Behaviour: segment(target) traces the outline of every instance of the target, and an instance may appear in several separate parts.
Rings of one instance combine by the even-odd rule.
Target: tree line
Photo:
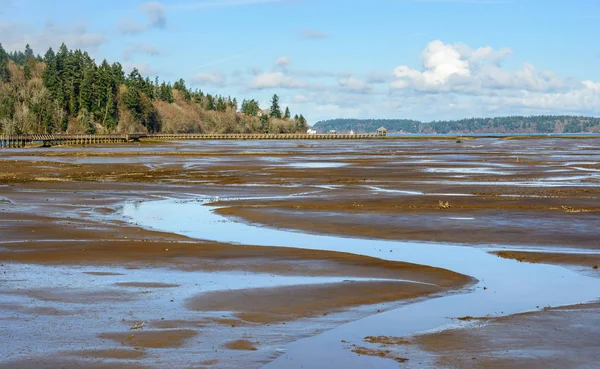
[[[554,115],[541,115],[539,116],[512,116],[489,118],[472,118],[457,120],[449,120],[426,122],[402,119],[335,119],[317,122],[313,127],[322,134],[334,129],[340,132],[347,132],[352,130],[358,133],[373,132],[382,125],[392,133],[437,134],[484,133],[600,133],[600,118],[580,116]]]
[[[0,132],[9,134],[74,132],[80,133],[136,132],[141,131],[179,133],[249,133],[254,132],[289,133],[305,131],[308,124],[302,115],[292,116],[288,107],[282,112],[277,94],[273,96],[271,110],[263,111],[256,100],[243,100],[240,110],[236,97],[208,94],[199,89],[190,89],[182,78],[173,83],[142,76],[139,70],[135,68],[127,75],[119,62],[109,63],[106,59],[98,64],[83,50],[71,50],[63,43],[56,52],[50,47],[43,56],[36,55],[28,44],[23,51],[7,52],[0,43]]]

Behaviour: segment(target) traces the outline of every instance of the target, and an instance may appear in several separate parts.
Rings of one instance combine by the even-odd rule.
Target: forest
[[[256,99],[244,100],[240,103],[235,97],[216,95],[189,88],[182,78],[172,83],[142,76],[135,68],[127,75],[119,62],[109,63],[106,59],[98,64],[85,51],[71,50],[63,43],[56,52],[50,47],[43,56],[36,55],[28,44],[23,51],[7,52],[0,43],[0,134],[96,133],[137,133],[152,132],[175,133],[285,133],[306,132],[307,122],[302,114],[292,117],[289,107],[282,111],[278,96],[274,95],[269,109],[262,109]]]
[[[387,128],[389,133],[438,134],[501,133],[600,133],[600,118],[579,116],[565,116],[542,115],[538,116],[513,116],[490,118],[473,118],[456,120],[421,122],[415,120],[395,119],[336,119],[317,122],[314,127],[320,134],[335,130],[342,133],[352,130],[357,133],[366,133],[373,132],[381,126]]]

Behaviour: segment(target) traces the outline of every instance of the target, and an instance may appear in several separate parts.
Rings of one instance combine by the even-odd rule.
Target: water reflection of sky
[[[123,214],[142,226],[178,233],[195,238],[234,243],[269,246],[280,246],[348,252],[390,260],[403,261],[443,268],[472,276],[479,280],[478,285],[472,292],[428,300],[362,319],[339,327],[316,337],[291,344],[286,355],[267,366],[272,368],[323,367],[325,360],[314,360],[303,355],[294,356],[294,346],[310,345],[310,349],[322,351],[325,346],[332,350],[322,354],[331,359],[335,365],[345,365],[349,368],[358,368],[365,363],[360,360],[349,360],[339,337],[361,339],[365,334],[402,336],[412,333],[441,327],[452,322],[449,318],[469,315],[474,316],[502,315],[534,310],[544,307],[586,302],[600,298],[600,284],[597,280],[558,266],[523,263],[512,260],[500,258],[481,249],[443,244],[373,240],[307,234],[254,226],[229,220],[213,212],[211,207],[197,201],[158,201],[125,206]]]

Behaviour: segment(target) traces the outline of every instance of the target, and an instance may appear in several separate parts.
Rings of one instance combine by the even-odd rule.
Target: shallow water
[[[359,344],[365,335],[385,335],[402,336],[455,324],[453,318],[470,315],[475,316],[503,315],[535,310],[548,306],[556,306],[593,301],[600,297],[600,284],[597,279],[584,276],[566,268],[550,265],[521,263],[517,261],[497,257],[480,248],[444,244],[371,240],[308,234],[297,232],[260,227],[230,220],[213,212],[217,204],[209,204],[204,201],[185,201],[166,200],[125,205],[122,213],[132,221],[145,227],[181,234],[199,239],[265,246],[278,246],[348,252],[390,260],[403,261],[443,268],[469,275],[479,280],[476,287],[466,293],[456,294],[407,305],[403,307],[348,323],[316,336],[295,342],[287,346],[285,354],[265,367],[272,368],[328,368],[332,367],[363,368],[367,365],[379,368],[397,367],[397,363],[370,357],[359,356],[347,350],[341,339]],[[306,352],[315,352],[319,355],[306,355]]]

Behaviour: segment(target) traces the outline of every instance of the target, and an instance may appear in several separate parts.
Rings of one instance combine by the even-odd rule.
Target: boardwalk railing
[[[296,140],[300,139],[305,140],[310,139],[314,140],[323,139],[369,139],[384,138],[386,137],[375,134],[356,134],[352,135],[348,134],[148,134],[140,137],[145,139],[164,140]]]
[[[0,135],[0,148],[18,148],[33,144],[40,144],[47,147],[58,145],[75,145],[119,143],[143,140],[324,140],[347,139],[374,139],[385,138],[385,136],[374,134],[356,134],[352,135],[348,134],[145,134],[87,135]]]
[[[43,146],[64,145],[76,145],[99,144],[126,142],[130,139],[125,135],[2,135],[0,138],[0,147],[5,148],[13,148],[24,147],[29,144],[42,144]]]

